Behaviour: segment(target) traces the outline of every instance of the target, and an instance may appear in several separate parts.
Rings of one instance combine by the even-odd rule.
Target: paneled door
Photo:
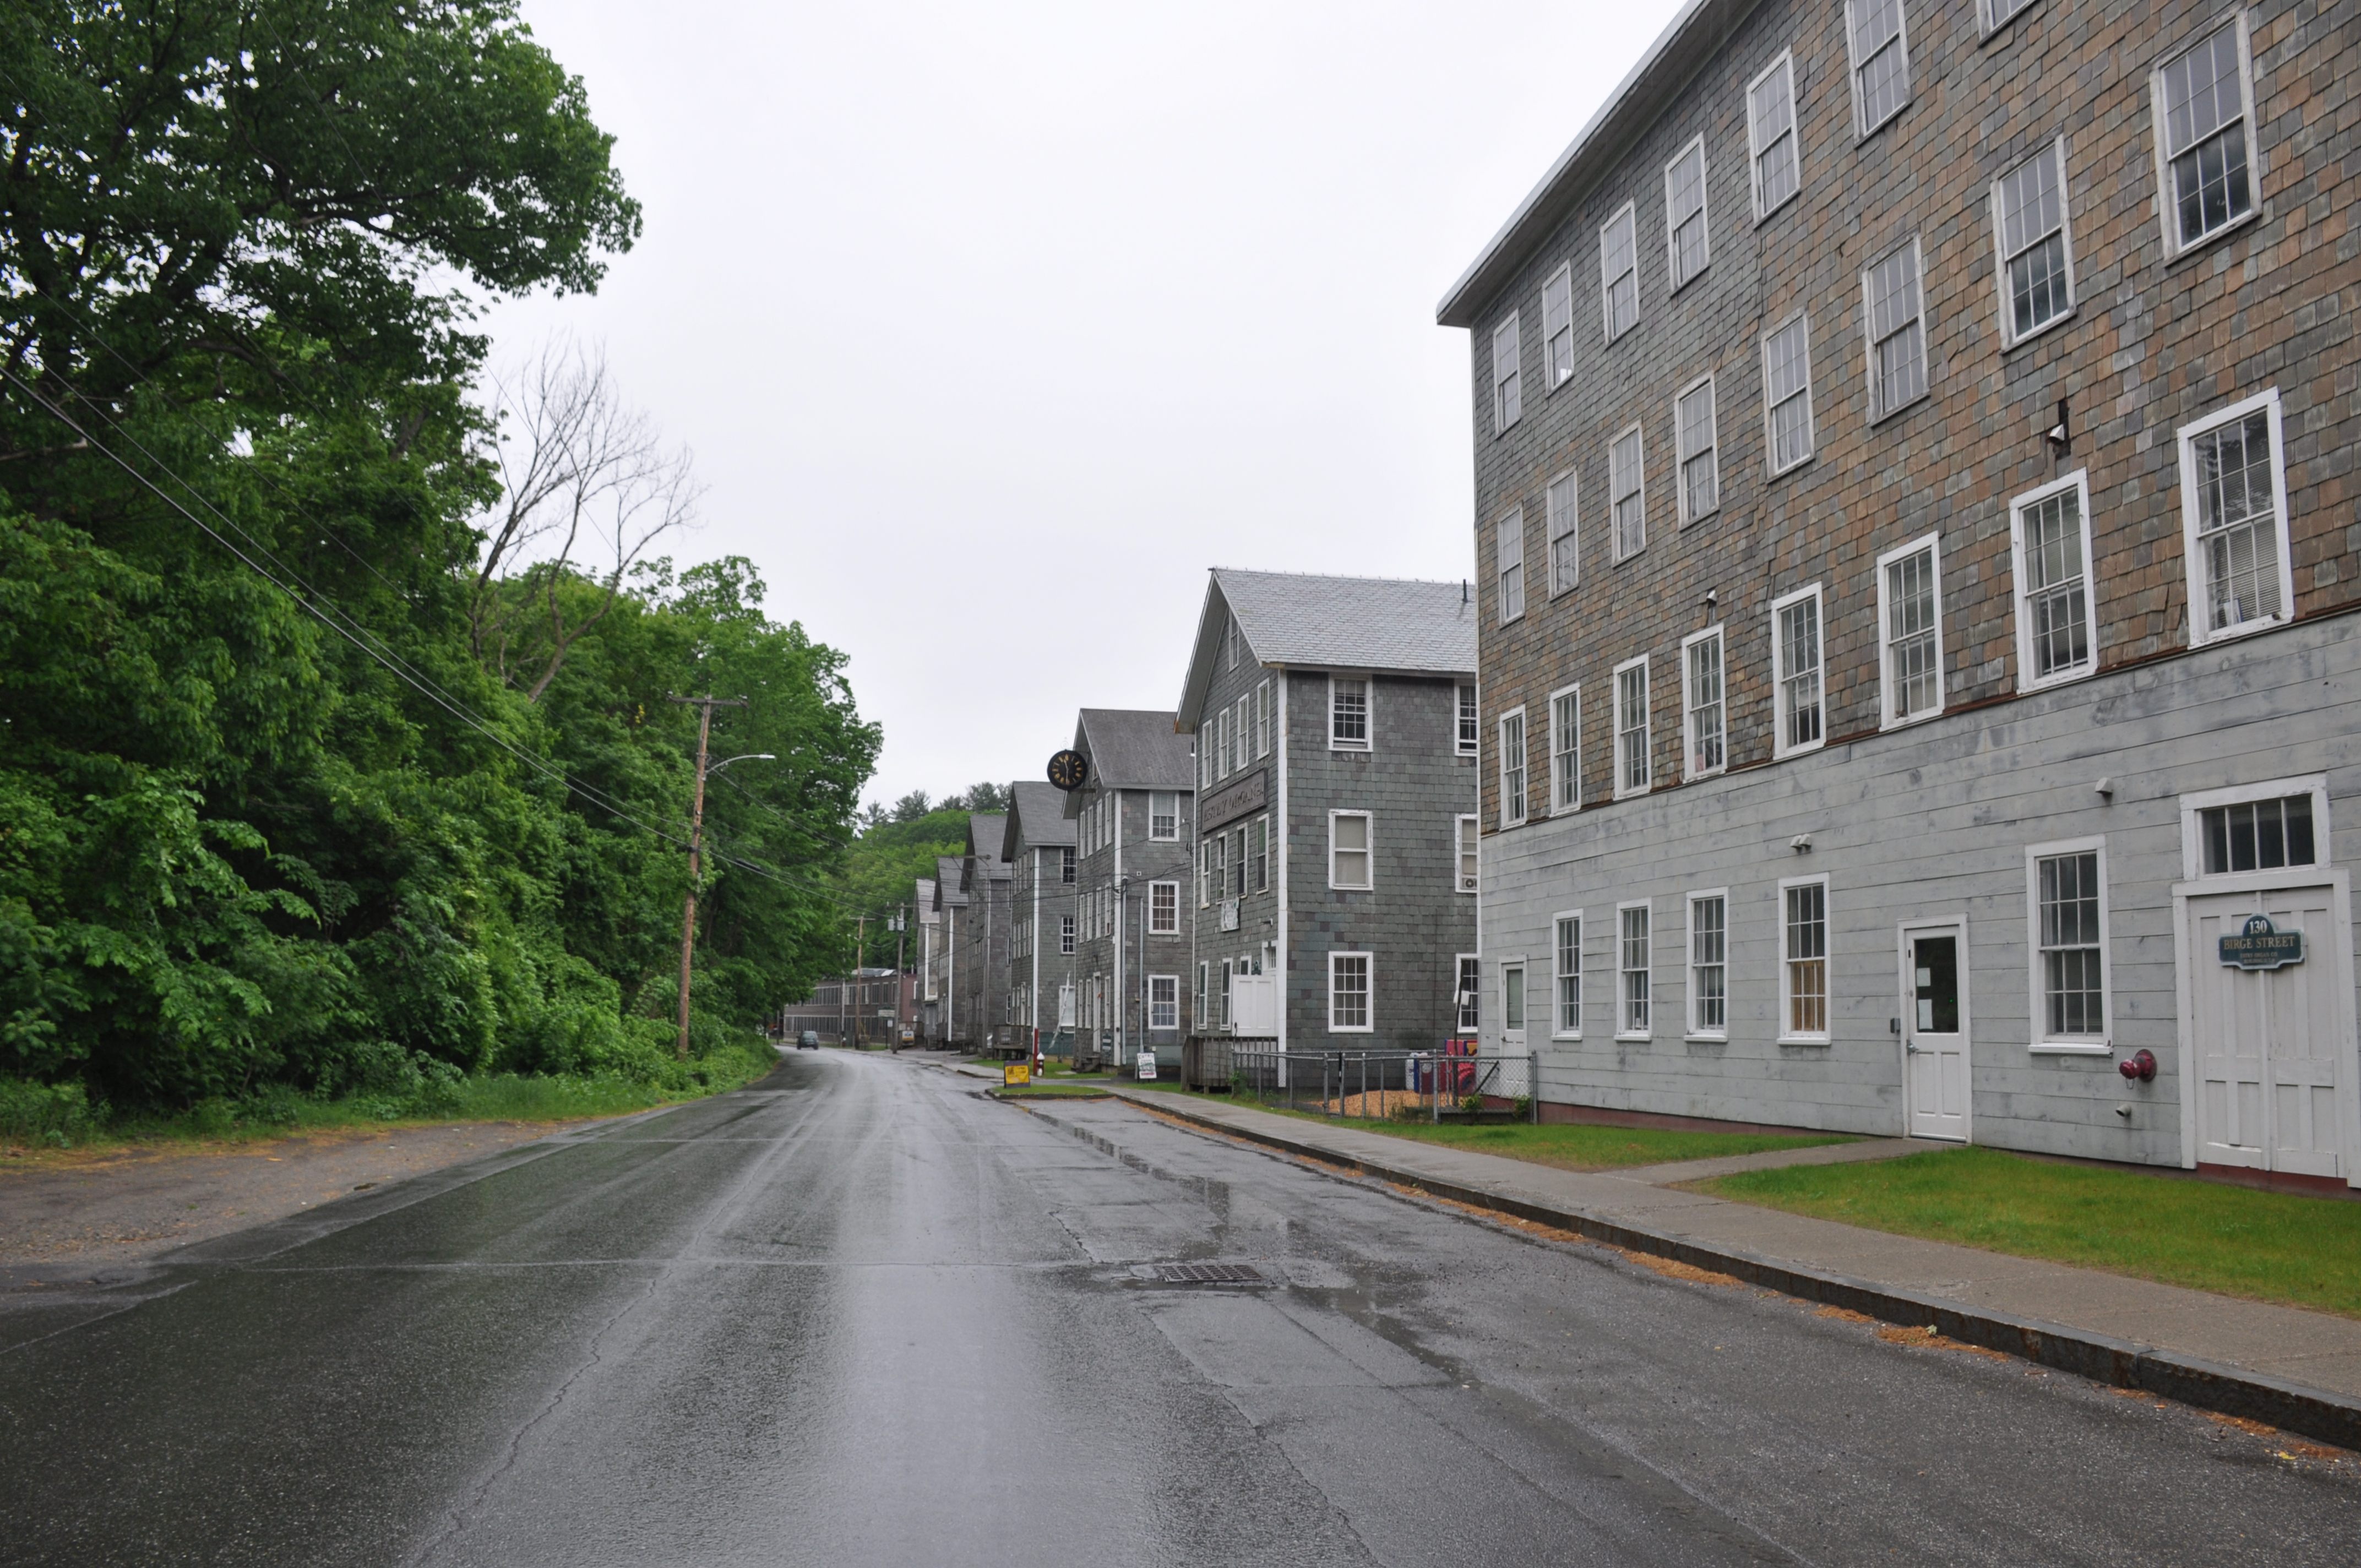
[[[2188,971],[2197,1085],[2197,1159],[2202,1162],[2349,1179],[2353,1153],[2345,1148],[2338,1085],[2347,1034],[2339,982],[2334,889],[2321,886],[2190,898]],[[2219,961],[2219,938],[2237,934],[2247,916],[2266,913],[2279,932],[2303,931],[2307,959],[2272,970],[2246,970]]]
[[[1903,1015],[1901,1032],[1904,1042],[1909,1136],[1966,1142],[1970,1133],[1970,1059],[1965,929],[1961,925],[1905,927],[1901,933]]]

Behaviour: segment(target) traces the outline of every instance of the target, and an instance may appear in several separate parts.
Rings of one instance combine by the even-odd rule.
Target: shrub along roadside
[[[484,1121],[562,1121],[623,1114],[736,1089],[766,1074],[778,1064],[775,1050],[758,1035],[731,1033],[685,1062],[631,1063],[633,1071],[605,1070],[584,1073],[461,1075],[429,1058],[357,1092],[327,1099],[277,1085],[240,1099],[213,1098],[179,1113],[136,1111],[115,1113],[104,1102],[92,1102],[79,1082],[50,1086],[0,1077],[0,1146],[60,1148],[181,1141],[261,1139],[340,1127]]]

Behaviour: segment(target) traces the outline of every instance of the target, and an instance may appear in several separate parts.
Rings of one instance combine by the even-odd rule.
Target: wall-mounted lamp
[[[2070,455],[2070,435],[2068,400],[2062,397],[2058,403],[2055,423],[2045,433],[2045,438],[2051,449],[2054,456],[2061,458]]]
[[[1812,837],[1808,834],[1797,834],[1789,840],[1790,850],[1799,853],[1808,852],[1812,848]]]
[[[1702,603],[1705,609],[1711,611],[1718,604],[1718,590],[1709,588],[1705,594]]]

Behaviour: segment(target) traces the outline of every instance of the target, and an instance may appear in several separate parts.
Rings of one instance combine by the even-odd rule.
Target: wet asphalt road
[[[759,1089],[505,1154],[214,1243],[117,1286],[0,1294],[0,1563],[67,1564],[1848,1563],[2361,1563],[2361,1467],[2006,1359],[1882,1343],[1872,1330],[1750,1288],[1671,1280],[1602,1249],[1536,1238],[1100,1102],[1024,1110],[916,1062],[829,1053],[792,1058]],[[1182,1259],[1247,1263],[1273,1284],[1166,1286],[1143,1266]]]

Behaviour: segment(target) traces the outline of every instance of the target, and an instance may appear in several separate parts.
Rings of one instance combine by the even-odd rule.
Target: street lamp
[[[776,760],[773,753],[741,754],[708,765],[708,744],[712,710],[717,707],[746,707],[746,698],[724,699],[708,696],[695,698],[675,697],[671,700],[701,708],[689,849],[689,880],[685,904],[679,980],[676,1058],[685,1061],[688,1054],[692,960],[700,869],[703,806],[707,778],[740,760]]]

